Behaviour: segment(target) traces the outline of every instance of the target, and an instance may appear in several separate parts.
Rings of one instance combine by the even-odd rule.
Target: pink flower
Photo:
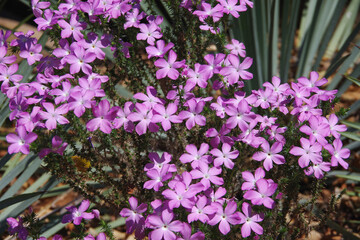
[[[239,212],[236,212],[237,208],[237,204],[234,200],[230,200],[227,204],[224,211],[222,204],[214,204],[215,207],[217,207],[217,211],[215,215],[208,223],[209,225],[213,226],[220,222],[219,227],[220,232],[224,235],[226,235],[230,230],[230,224],[235,225],[240,224],[241,220]]]
[[[249,204],[245,201],[242,205],[242,211],[243,213],[240,212],[240,220],[241,218],[240,224],[243,224],[241,229],[241,233],[243,238],[250,236],[251,232],[252,231],[259,235],[263,234],[263,228],[257,223],[263,221],[263,217],[258,214],[253,214],[252,211],[250,204]]]
[[[118,108],[114,107],[110,109],[110,104],[108,100],[104,99],[104,100],[100,101],[98,105],[92,108],[92,111],[95,118],[89,121],[86,125],[87,129],[90,131],[96,131],[99,127],[101,131],[105,133],[111,133],[112,129],[112,121],[115,119]]]
[[[261,168],[257,168],[254,175],[248,171],[246,171],[242,172],[242,177],[246,182],[243,183],[241,187],[242,190],[250,190],[254,189],[256,185],[255,186],[256,182],[260,179],[263,179],[265,176],[265,171]]]
[[[240,76],[242,80],[248,80],[253,78],[253,74],[244,70],[251,67],[253,60],[252,58],[248,57],[247,56],[241,64],[239,58],[239,57],[235,55],[229,54],[228,59],[231,65],[223,68],[221,69],[220,74],[224,76],[227,76],[229,84],[232,85],[238,82]]]
[[[165,78],[167,75],[170,79],[175,80],[179,77],[179,72],[175,69],[183,67],[185,63],[185,60],[180,61],[176,61],[177,55],[173,50],[170,50],[168,57],[168,61],[163,58],[156,60],[154,64],[155,64],[156,67],[160,68],[156,73],[156,78],[159,79]]]
[[[81,32],[82,29],[83,31],[86,27],[86,23],[82,22],[78,22],[78,18],[79,19],[77,14],[71,14],[71,17],[69,23],[67,21],[63,20],[59,20],[58,23],[61,28],[62,28],[61,35],[62,38],[67,38],[73,35],[74,39],[77,41],[79,41],[83,39],[83,35]]]
[[[229,49],[233,55],[238,55],[242,57],[244,57],[246,56],[245,45],[237,40],[235,39],[231,39],[232,43],[225,46],[225,48]],[[233,4],[239,2],[236,0],[227,0],[230,2],[228,3],[229,5],[231,1]],[[226,2],[226,0],[219,0],[220,3],[224,6],[224,5]],[[246,11],[246,6],[245,9]],[[239,16],[238,13],[237,15]]]
[[[218,208],[213,205],[208,205],[208,198],[205,196],[199,196],[195,206],[192,207],[191,212],[188,216],[187,218],[189,223],[199,220],[200,221],[203,223],[207,223],[210,220],[208,215],[211,215],[216,213]]]
[[[256,152],[252,157],[255,161],[260,161],[264,160],[263,164],[266,171],[269,171],[273,166],[273,162],[274,162],[279,165],[280,164],[284,164],[285,162],[285,157],[277,153],[281,152],[283,146],[280,142],[276,142],[270,147],[269,143],[266,141],[260,146],[262,146],[263,152]]]
[[[160,122],[165,132],[172,128],[171,127],[171,123],[182,123],[182,119],[178,116],[174,114],[177,112],[177,105],[174,103],[169,103],[166,109],[163,105],[159,104],[155,105],[154,110],[154,114],[151,120],[151,122],[157,123]]]
[[[156,229],[151,232],[150,232],[149,236],[151,239],[162,240],[162,239],[167,240],[175,240],[177,236],[173,233],[176,232],[180,232],[182,229],[183,223],[177,220],[176,221],[172,221],[174,217],[174,216],[173,212],[172,212],[167,209],[166,209],[162,211],[161,216],[156,215],[152,215],[148,216],[147,221],[152,229]]]
[[[342,148],[343,145],[341,140],[339,138],[334,140],[333,145],[329,144],[325,145],[324,148],[329,151],[329,152],[332,156],[331,159],[331,166],[338,166],[339,163],[344,169],[347,169],[349,165],[348,163],[343,160],[346,159],[350,156],[350,150],[346,148]]]
[[[90,201],[88,200],[83,200],[79,208],[74,207],[76,206],[67,207],[66,209],[71,212],[71,214],[67,214],[63,216],[62,221],[62,223],[65,223],[72,222],[76,225],[80,225],[83,218],[84,219],[88,219],[86,220],[93,219],[95,214],[86,212],[90,205]]]
[[[50,153],[56,153],[62,155],[63,155],[63,153],[68,144],[68,143],[62,141],[62,139],[58,136],[54,136],[52,139],[52,148],[45,148],[40,151],[39,156],[41,158],[43,158]]]
[[[303,168],[308,166],[311,160],[315,165],[316,164],[320,163],[322,160],[322,158],[320,154],[322,149],[322,147],[318,142],[310,141],[309,140],[305,138],[301,138],[300,141],[302,148],[295,146],[293,146],[289,152],[290,153],[296,156],[301,156],[298,161],[299,165]]]
[[[215,167],[219,167],[224,164],[226,168],[232,169],[234,166],[234,162],[230,161],[233,159],[236,159],[239,154],[239,151],[237,150],[231,151],[231,145],[224,143],[222,146],[222,151],[216,148],[217,149],[212,149],[210,153],[217,158],[214,159],[214,165]]]
[[[187,223],[183,223],[183,227],[181,231],[180,229],[180,233],[182,234],[182,238],[177,238],[177,240],[203,240],[205,239],[205,235],[201,232],[199,231],[191,235],[192,231],[191,230],[191,226]]]
[[[130,113],[127,118],[131,121],[134,122],[139,122],[136,126],[135,130],[139,134],[137,135],[142,135],[146,133],[148,128],[152,132],[157,132],[159,129],[159,125],[158,127],[155,123],[151,122],[152,116],[153,118],[153,113],[146,104],[142,103],[136,103],[135,107],[136,111],[137,112]]]
[[[255,205],[263,205],[269,209],[273,209],[275,205],[274,199],[270,198],[275,192],[277,188],[277,184],[265,179],[259,179],[256,183],[257,191],[253,190],[250,190],[245,193],[243,197],[248,200],[251,200],[251,203]]]
[[[144,229],[145,219],[142,214],[143,213],[147,210],[147,204],[143,203],[142,204],[138,206],[138,200],[134,197],[130,197],[129,199],[130,209],[126,208],[123,208],[120,213],[121,216],[126,218],[126,231],[129,235],[130,234],[135,231],[135,236],[138,238],[142,238],[144,235]]]
[[[166,53],[173,47],[174,47],[174,44],[171,42],[166,45],[164,40],[158,40],[156,43],[156,47],[154,46],[150,46],[146,47],[146,51],[148,54],[148,58],[155,57],[163,58]]]
[[[154,22],[153,22],[149,24],[141,24],[140,23],[139,28],[141,32],[137,34],[137,40],[147,40],[147,43],[151,45],[154,45],[155,41],[155,39],[158,39],[162,37],[162,33],[158,31],[158,25]]]
[[[198,168],[191,171],[190,173],[193,179],[201,179],[201,181],[200,181],[204,186],[204,190],[208,189],[210,186],[210,182],[216,185],[223,185],[224,181],[223,178],[216,176],[220,174],[221,174],[222,170],[221,168],[217,168],[215,167],[209,168],[208,164],[204,162],[199,162],[199,164]]]
[[[90,74],[92,71],[92,67],[88,64],[95,60],[96,56],[93,52],[86,51],[81,47],[77,47],[76,49],[75,47],[73,54],[69,55],[66,57],[66,61],[70,64],[70,73],[73,74],[77,73],[81,70],[86,74]]]
[[[45,119],[46,119],[45,125],[47,129],[51,130],[56,128],[57,124],[58,123],[62,125],[70,123],[68,122],[70,121],[63,116],[61,116],[68,112],[68,105],[66,104],[62,105],[55,109],[53,104],[48,102],[44,102],[42,105],[46,110],[48,112],[42,111],[40,113],[42,118]]]
[[[161,168],[161,170],[153,169],[147,171],[147,176],[151,178],[153,180],[149,180],[145,182],[143,187],[146,189],[154,189],[154,191],[159,191],[160,187],[164,186],[163,185],[163,182],[166,181],[172,177],[172,175],[169,171],[170,166],[168,163]]]
[[[201,126],[205,126],[206,122],[206,118],[199,114],[202,112],[205,105],[205,101],[201,101],[197,102],[196,99],[191,99],[187,101],[189,109],[189,111],[183,111],[179,113],[179,117],[183,120],[187,119],[186,124],[186,126],[188,130],[192,129],[195,125],[195,123]]]
[[[194,169],[198,167],[200,162],[210,163],[211,159],[210,155],[205,154],[207,153],[209,149],[209,145],[205,143],[202,143],[198,151],[196,147],[196,146],[192,144],[187,145],[185,149],[186,149],[187,153],[182,154],[180,157],[180,161],[184,164],[191,162],[191,165]]]

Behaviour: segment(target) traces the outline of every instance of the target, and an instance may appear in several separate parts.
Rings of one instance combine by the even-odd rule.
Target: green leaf
[[[38,170],[42,162],[43,161],[39,158],[36,158],[35,160],[31,162],[31,163],[20,176],[4,194],[0,197],[0,201],[1,201],[14,195],[15,195],[25,182]]]
[[[360,87],[360,80],[345,74],[344,77],[349,80],[356,84],[356,85]]]
[[[282,18],[281,27],[282,25],[281,37],[282,41],[281,41],[280,64],[280,77],[282,82],[288,82],[288,75],[289,71],[292,48],[294,43],[294,39],[296,31],[296,28],[298,20],[298,16],[300,12],[300,0],[295,0],[293,1],[283,1]]]
[[[3,189],[25,169],[30,165],[30,163],[36,159],[36,156],[29,154],[19,163],[7,174],[7,177],[3,177],[0,182],[0,191]]]
[[[358,141],[360,141],[360,135],[358,134],[353,133],[349,132],[342,132],[341,135],[353,140]]]
[[[348,126],[353,128],[358,129],[360,130],[360,123],[346,121],[344,120],[343,120],[340,122]]]
[[[360,183],[360,174],[356,174],[352,173],[353,174],[345,175],[336,175],[337,177],[342,178],[348,179],[350,180],[359,181]]]

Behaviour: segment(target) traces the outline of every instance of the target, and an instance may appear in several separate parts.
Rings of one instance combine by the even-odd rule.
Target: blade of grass
[[[272,76],[277,75],[278,67],[278,44],[279,24],[279,9],[280,5],[279,0],[274,0],[272,3],[271,11],[271,15],[272,15],[270,28],[269,35],[269,42],[270,40],[269,49],[269,59],[268,64],[269,62],[268,70],[269,68],[268,81]]]
[[[334,64],[339,61],[339,60],[343,54],[348,48],[351,43],[354,39],[359,33],[360,29],[360,21],[353,30],[352,32],[342,46],[335,56],[332,60],[330,66],[330,67]]]
[[[339,1],[334,13],[333,17],[332,17],[326,30],[322,40],[321,41],[320,47],[318,51],[314,65],[312,69],[316,72],[318,68],[322,59],[323,59],[325,53],[328,48],[328,44],[334,39],[333,32],[334,34],[335,29],[337,29],[337,23],[341,16],[343,11],[343,7],[344,7],[346,2],[344,1]],[[327,56],[330,57],[332,56]]]
[[[341,80],[343,76],[350,67],[354,62],[360,55],[360,49],[355,47],[354,47],[351,52],[349,57],[343,62],[335,76],[327,87],[326,89],[329,90],[335,89],[337,87]],[[358,40],[357,45],[360,45],[360,41],[359,42]]]
[[[28,155],[18,164],[7,174],[7,177],[3,177],[0,182],[0,191],[4,188],[26,168],[30,165],[30,163],[36,159],[36,156],[35,156],[31,154],[29,155]]]
[[[280,77],[282,82],[288,82],[288,77],[289,69],[290,65],[291,51],[294,44],[294,39],[296,30],[297,18],[298,20],[300,1],[298,0],[292,1],[284,1],[283,4],[282,18],[281,27],[282,28],[281,35],[281,40],[280,73]]]
[[[19,177],[13,185],[0,197],[0,201],[15,195],[17,192],[28,179],[38,170],[40,166],[42,161],[40,158],[36,158],[33,162],[31,162],[27,168],[25,170]]]
[[[336,29],[336,31],[333,37],[330,42],[328,47],[326,51],[326,57],[332,57],[334,53],[338,48],[340,44],[340,46],[345,42],[347,37],[351,34],[352,29],[355,22],[358,10],[360,3],[360,1],[356,0],[352,0],[348,6],[346,10],[342,15],[342,18],[339,23]],[[344,2],[346,1],[341,1]]]
[[[341,135],[353,140],[358,141],[360,141],[360,135],[358,134],[357,134],[350,132],[342,132]]]

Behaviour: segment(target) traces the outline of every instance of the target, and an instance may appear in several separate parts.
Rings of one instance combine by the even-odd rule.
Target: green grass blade
[[[357,35],[359,34],[360,28],[360,21],[353,30],[352,32],[342,46],[333,59],[332,59],[331,63],[330,67],[331,66],[337,62],[338,62],[341,57],[346,50],[347,50],[349,46]]]
[[[346,79],[350,80],[352,82],[358,86],[360,87],[360,80],[351,76],[347,75],[344,75]]]
[[[295,0],[293,1],[284,1],[283,3],[282,20],[281,25],[282,29],[281,36],[282,42],[281,46],[280,67],[280,77],[282,82],[288,82],[288,77],[289,69],[290,65],[291,51],[294,44],[294,39],[296,30],[296,26],[299,13],[300,0]]]
[[[360,5],[360,1],[358,0],[352,0],[348,6],[346,10],[342,15],[342,18],[336,29],[336,31],[333,37],[330,42],[328,47],[326,51],[326,57],[327,57],[331,58],[336,50],[338,49],[339,45],[341,46],[346,40],[346,39],[351,33],[353,26],[355,22],[358,10]],[[341,1],[345,3],[347,2],[345,1]],[[342,8],[339,10],[343,10]]]
[[[29,155],[28,155],[18,164],[5,176],[7,177],[3,177],[0,182],[0,191],[5,188],[8,184],[30,165],[30,163],[36,159],[36,156],[35,156],[31,154]]]
[[[348,138],[356,141],[360,141],[360,135],[355,133],[349,132],[342,132],[341,135]]]
[[[42,161],[40,158],[37,158],[32,162],[30,164],[25,170],[11,187],[1,196],[0,201],[15,195],[17,192],[28,179],[38,170],[40,166]]]
[[[2,169],[5,165],[14,155],[12,154],[7,153],[6,155],[1,158],[0,163],[0,169]]]
[[[270,72],[269,72],[267,81],[269,81],[273,75],[278,75],[278,44],[279,24],[279,17],[280,0],[275,0],[272,2],[271,13],[272,16],[271,21],[269,35],[269,42],[270,40],[269,49],[269,58],[268,62],[269,66],[268,67]]]
[[[333,17],[332,17],[326,30],[320,45],[316,58],[314,65],[312,69],[316,72],[318,68],[322,59],[323,59],[325,53],[328,48],[328,46],[329,42],[333,40],[334,38],[333,34],[335,30],[336,28],[337,30],[337,23],[341,16],[343,11],[343,7],[344,7],[346,2],[344,1],[339,1],[334,13]]]
[[[350,56],[346,59],[340,67],[334,78],[332,80],[326,89],[329,90],[335,89],[338,85],[346,72],[354,62],[360,55],[360,49],[356,47],[354,47],[351,52]],[[360,41],[359,42],[358,40],[357,45],[360,45]]]
[[[340,122],[348,126],[349,127],[350,127],[360,130],[360,123],[346,121],[344,120]]]
[[[305,35],[304,41],[301,47],[301,51],[299,61],[299,66],[296,73],[296,78],[301,76],[306,75],[310,72],[313,61],[318,49],[326,29],[336,8],[338,1],[318,1],[315,8],[314,17],[312,20],[312,22]]]

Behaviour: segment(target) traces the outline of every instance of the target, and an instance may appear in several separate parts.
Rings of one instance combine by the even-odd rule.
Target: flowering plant
[[[230,15],[236,18],[254,5],[249,0],[185,1],[165,1],[166,7],[172,10],[177,22],[173,28],[167,27],[169,20],[153,13],[151,1],[121,0],[87,1],[69,0],[55,4],[33,0],[32,5],[38,30],[46,30],[55,47],[46,57],[42,53],[42,47],[32,33],[15,33],[16,39],[7,44],[8,33],[1,33],[0,46],[6,53],[10,48],[37,70],[31,82],[21,82],[22,76],[17,73],[18,65],[12,55],[1,59],[1,90],[10,100],[11,118],[16,124],[16,133],[8,134],[9,153],[28,153],[33,150],[43,159],[46,169],[92,201],[116,208],[126,220],[127,233],[135,233],[136,238],[163,239],[212,239],[226,235],[227,240],[263,235],[275,238],[287,227],[285,216],[295,217],[299,210],[290,208],[296,202],[301,180],[305,175],[314,177],[320,181],[331,168],[340,165],[346,169],[350,151],[343,147],[339,133],[346,131],[346,126],[338,123],[338,118],[333,111],[336,91],[327,91],[320,88],[328,81],[315,71],[290,83],[275,76],[260,89],[244,92],[243,87],[254,77],[250,70],[254,60],[246,54],[246,45],[234,39],[228,41],[224,32]],[[86,212],[90,202],[84,201],[79,208],[70,207],[62,222],[80,225],[83,219],[93,219],[99,212]],[[11,233],[25,234],[20,222],[10,218]],[[101,183],[107,188],[106,195],[86,184],[88,179]],[[130,100],[122,97],[118,90],[123,85],[134,95]],[[75,159],[89,161],[85,168],[79,168]],[[206,49],[215,44],[216,50],[212,52]],[[96,239],[104,239],[105,235],[101,234]],[[286,229],[291,235],[295,232],[291,229]],[[189,27],[182,29],[180,22]],[[93,235],[83,238],[94,239]]]

